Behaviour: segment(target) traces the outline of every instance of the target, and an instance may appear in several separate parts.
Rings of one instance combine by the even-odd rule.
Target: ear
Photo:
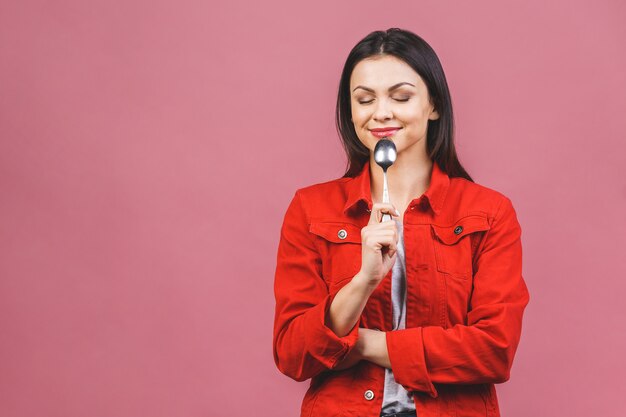
[[[435,120],[439,119],[440,116],[438,112],[435,107],[435,105],[432,99],[432,97],[429,97],[429,104],[431,105],[431,109],[430,113],[428,117],[429,120]]]

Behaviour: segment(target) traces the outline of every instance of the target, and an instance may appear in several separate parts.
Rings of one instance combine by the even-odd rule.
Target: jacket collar
[[[360,173],[351,181],[347,182],[347,200],[343,210],[345,215],[356,205],[361,201],[367,204],[368,210],[372,209],[372,205],[370,182],[370,163],[367,159]],[[424,194],[426,200],[435,214],[439,215],[443,207],[444,202],[449,186],[450,180],[447,174],[441,170],[436,161],[433,161],[430,183],[428,188]],[[416,197],[409,205],[409,207],[415,204],[420,199]]]

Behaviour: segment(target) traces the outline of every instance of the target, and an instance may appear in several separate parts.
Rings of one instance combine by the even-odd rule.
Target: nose
[[[384,121],[393,118],[393,114],[388,100],[382,99],[377,101],[377,105],[374,112],[373,116],[374,120],[379,121]]]

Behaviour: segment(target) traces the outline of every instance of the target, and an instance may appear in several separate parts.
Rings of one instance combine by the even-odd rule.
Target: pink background
[[[296,416],[308,383],[294,382],[278,372],[272,360],[273,272],[280,227],[285,209],[296,188],[342,176],[345,160],[334,128],[333,113],[340,70],[351,47],[372,30],[402,27],[422,35],[440,55],[451,88],[458,125],[457,147],[462,162],[476,181],[511,197],[523,229],[524,275],[532,295],[510,381],[497,387],[503,416],[621,416],[625,414],[626,223],[626,7],[623,1],[392,1],[293,2],[35,1],[2,2],[0,15],[0,416]]]

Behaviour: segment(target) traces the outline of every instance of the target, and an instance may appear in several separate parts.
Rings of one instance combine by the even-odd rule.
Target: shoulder
[[[307,213],[309,218],[337,213],[341,212],[347,200],[349,192],[349,187],[355,179],[350,177],[342,177],[323,182],[313,184],[299,188],[295,192],[295,198],[298,199]]]
[[[503,211],[514,211],[513,204],[510,198],[500,191],[494,189],[481,184],[470,181],[464,178],[455,177],[450,179],[450,183],[446,199],[448,203],[459,208],[463,212],[475,212],[482,213],[493,220],[497,217],[501,215]]]

